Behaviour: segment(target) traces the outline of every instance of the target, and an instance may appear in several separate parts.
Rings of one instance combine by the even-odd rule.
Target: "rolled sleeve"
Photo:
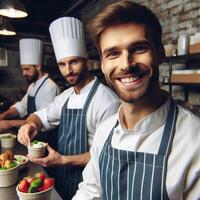
[[[17,102],[12,106],[10,107],[15,107],[17,110],[20,116],[20,118],[22,118],[26,116],[27,114],[27,107],[28,95],[26,94],[22,99],[22,100]]]

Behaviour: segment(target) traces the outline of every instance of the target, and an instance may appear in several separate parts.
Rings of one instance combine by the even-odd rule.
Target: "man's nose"
[[[128,69],[133,62],[133,59],[131,55],[128,51],[126,51],[122,53],[120,66],[121,68],[121,70],[128,70]]]
[[[72,72],[72,68],[71,65],[67,64],[66,63],[63,69],[65,75],[67,75],[71,73]]]

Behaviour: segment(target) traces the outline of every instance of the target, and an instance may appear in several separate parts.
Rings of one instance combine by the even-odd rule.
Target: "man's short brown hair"
[[[87,28],[90,36],[94,41],[98,49],[101,53],[100,48],[100,37],[102,32],[109,27],[121,24],[129,23],[133,23],[140,24],[145,26],[147,35],[149,39],[151,39],[155,47],[155,48],[159,48],[164,45],[162,45],[161,36],[162,38],[162,29],[158,19],[157,18],[153,12],[146,7],[142,5],[133,2],[127,1],[120,1],[116,3],[114,3],[106,7],[92,20],[88,23]]]

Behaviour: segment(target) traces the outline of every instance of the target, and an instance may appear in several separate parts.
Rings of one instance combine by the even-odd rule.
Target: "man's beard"
[[[129,96],[128,96],[122,91],[120,89],[117,84],[113,83],[107,76],[105,76],[107,84],[111,87],[114,92],[119,96],[122,101],[129,103],[136,103],[140,101],[149,95],[153,89],[157,84],[159,79],[159,74],[157,69],[156,71],[154,67],[153,69],[154,69],[152,74],[153,74],[146,85],[147,86],[143,86],[143,92],[139,95],[135,97]],[[139,65],[136,64],[135,66],[129,67],[128,73],[139,74],[139,73],[141,74],[145,72],[145,70],[142,72],[139,66]],[[141,88],[136,88],[139,89]],[[131,91],[130,92],[131,94]]]
[[[27,81],[28,84],[30,84],[37,81],[39,76],[39,75],[38,71],[35,70],[34,74],[31,76],[27,76],[25,77]]]
[[[78,77],[73,81],[69,81],[68,82],[67,77],[66,75],[65,79],[68,85],[72,87],[75,86],[76,86],[84,82],[88,74],[89,73],[85,70],[83,70],[79,73],[75,73],[75,74],[72,73],[68,76],[72,75],[76,75]]]

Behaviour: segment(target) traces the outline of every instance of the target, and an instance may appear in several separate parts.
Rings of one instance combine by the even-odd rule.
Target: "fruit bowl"
[[[20,186],[18,185],[17,184],[16,190],[20,200],[50,200],[51,195],[51,191],[53,187],[52,185],[50,188],[49,188],[45,190],[40,192],[30,193],[20,192],[18,188]]]
[[[17,186],[16,188],[17,194],[18,195],[20,200],[50,200],[51,192],[52,189],[54,185],[54,180],[55,179],[46,177],[45,173],[43,172],[38,172],[33,176],[24,177]]]
[[[28,148],[28,154],[29,154],[34,157],[36,158],[40,158],[45,156],[47,145],[48,144],[40,141],[38,141],[34,140],[27,148]]]

